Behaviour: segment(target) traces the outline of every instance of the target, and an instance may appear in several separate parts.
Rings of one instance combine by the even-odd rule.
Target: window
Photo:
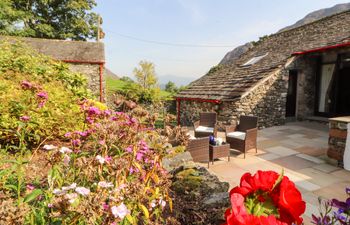
[[[266,54],[258,56],[252,58],[242,65],[243,66],[250,66],[258,62],[266,56],[269,54],[267,52]]]

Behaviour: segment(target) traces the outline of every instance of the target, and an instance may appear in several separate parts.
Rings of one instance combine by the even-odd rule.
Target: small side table
[[[228,157],[228,161],[230,161],[230,144],[224,144],[220,145],[209,145],[209,153],[210,159],[212,163],[213,165],[214,163],[214,159],[215,159],[223,157]]]

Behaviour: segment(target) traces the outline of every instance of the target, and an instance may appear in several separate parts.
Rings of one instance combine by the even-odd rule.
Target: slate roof
[[[22,41],[27,44],[34,49],[41,53],[52,57],[55,59],[65,61],[78,62],[103,63],[105,60],[104,44],[101,42],[72,41],[66,40],[47,39],[33,38],[13,37],[9,36],[0,36],[0,40],[6,40],[13,41],[18,40]]]
[[[199,79],[191,83],[189,87],[177,94],[176,98],[188,98],[209,99],[227,101],[237,100],[248,91],[273,72],[284,67],[289,58],[291,58],[293,53],[348,42],[350,42],[350,10],[330,16],[308,24],[296,28],[271,35],[258,43],[239,58],[234,64],[220,65]],[[254,57],[266,54],[268,55],[252,66],[246,67],[240,66]]]

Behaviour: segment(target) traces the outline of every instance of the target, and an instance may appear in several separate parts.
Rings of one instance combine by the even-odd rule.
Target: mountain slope
[[[342,4],[338,4],[332,7],[318,10],[310,13],[308,14],[302,19],[298,21],[294,24],[281,29],[281,30],[277,31],[280,32],[298,27],[315,21],[334,14],[339,13],[343,11],[350,10],[350,3],[346,3]],[[225,64],[234,63],[236,59],[247,51],[249,50],[249,48],[253,46],[251,42],[250,42],[243,45],[237,47],[231,51],[226,54],[219,64]]]

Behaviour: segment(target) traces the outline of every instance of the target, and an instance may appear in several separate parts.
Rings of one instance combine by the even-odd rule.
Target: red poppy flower
[[[259,171],[253,176],[249,173],[244,174],[241,178],[240,185],[232,189],[230,193],[232,208],[226,211],[225,216],[228,225],[289,225],[293,223],[301,224],[302,220],[301,216],[305,210],[305,204],[300,193],[292,182],[288,179],[289,178],[272,171]]]

